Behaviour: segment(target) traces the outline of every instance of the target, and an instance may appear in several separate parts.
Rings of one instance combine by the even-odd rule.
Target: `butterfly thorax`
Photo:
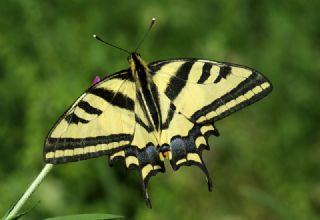
[[[141,58],[138,53],[132,53],[129,58],[130,69],[134,79],[136,86],[137,98],[139,105],[143,110],[145,112],[145,116],[148,120],[152,130],[161,131],[161,118],[159,100],[157,93],[157,89],[152,80],[152,75],[151,77],[150,71],[147,65]]]
[[[151,81],[151,76],[150,76],[148,67],[146,63],[141,58],[137,53],[132,53],[129,57],[129,61],[131,73],[132,73],[135,80],[137,86],[139,86],[136,88],[140,88],[143,85],[145,85]]]

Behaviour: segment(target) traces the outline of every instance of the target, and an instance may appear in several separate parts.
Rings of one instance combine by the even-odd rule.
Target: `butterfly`
[[[137,169],[141,177],[145,199],[148,206],[152,207],[147,188],[150,177],[165,171],[164,161],[169,160],[173,169],[177,170],[182,166],[196,165],[203,171],[210,191],[212,187],[212,182],[202,157],[203,150],[209,150],[208,138],[212,135],[218,136],[220,134],[213,123],[263,98],[272,91],[272,85],[269,80],[256,70],[242,65],[192,58],[177,58],[146,63],[137,52],[131,52],[128,58],[129,68],[115,73],[106,77],[86,90],[59,119],[49,133],[46,139],[44,149],[44,159],[46,163],[58,164],[89,159],[101,156],[108,156],[109,164],[112,165],[119,160],[123,161],[128,169]]]

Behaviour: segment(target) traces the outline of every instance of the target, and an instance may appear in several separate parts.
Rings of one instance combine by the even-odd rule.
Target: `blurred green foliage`
[[[265,74],[274,83],[274,90],[269,97],[258,103],[221,121],[216,124],[221,134],[220,138],[211,138],[211,151],[204,153],[204,158],[215,183],[213,193],[208,193],[204,177],[200,170],[194,167],[184,167],[174,173],[169,165],[165,174],[159,174],[150,181],[150,193],[154,208],[149,210],[144,203],[139,177],[135,171],[127,172],[120,163],[112,169],[108,167],[106,157],[80,162],[56,166],[33,196],[26,208],[40,200],[40,204],[23,219],[37,219],[62,215],[103,212],[123,215],[130,219],[215,219],[219,220],[272,219],[319,219],[320,215],[320,104],[319,99],[320,71],[320,18],[319,13],[320,1],[311,0],[275,1],[265,0],[231,1],[169,1],[81,1],[34,1],[13,0],[0,2],[0,203],[0,215],[4,214],[25,190],[43,166],[42,147],[47,132],[62,113],[90,84],[95,75],[101,76],[129,67],[123,53],[96,42],[91,36],[94,32],[112,43],[133,51],[153,17],[157,17],[157,23],[140,51],[146,61],[178,57],[199,57],[233,62],[253,67]]]

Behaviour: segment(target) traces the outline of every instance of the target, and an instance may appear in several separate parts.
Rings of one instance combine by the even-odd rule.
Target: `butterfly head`
[[[130,66],[131,72],[135,75],[140,71],[146,71],[147,69],[147,64],[143,60],[140,55],[139,53],[133,52],[128,57],[128,61]]]

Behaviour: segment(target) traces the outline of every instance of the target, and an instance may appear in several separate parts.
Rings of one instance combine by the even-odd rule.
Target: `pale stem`
[[[25,192],[23,195],[10,211],[4,218],[4,220],[9,220],[18,214],[18,213],[21,208],[32,194],[35,190],[40,184],[46,175],[49,173],[53,166],[53,164],[46,164],[39,174],[29,187]]]

